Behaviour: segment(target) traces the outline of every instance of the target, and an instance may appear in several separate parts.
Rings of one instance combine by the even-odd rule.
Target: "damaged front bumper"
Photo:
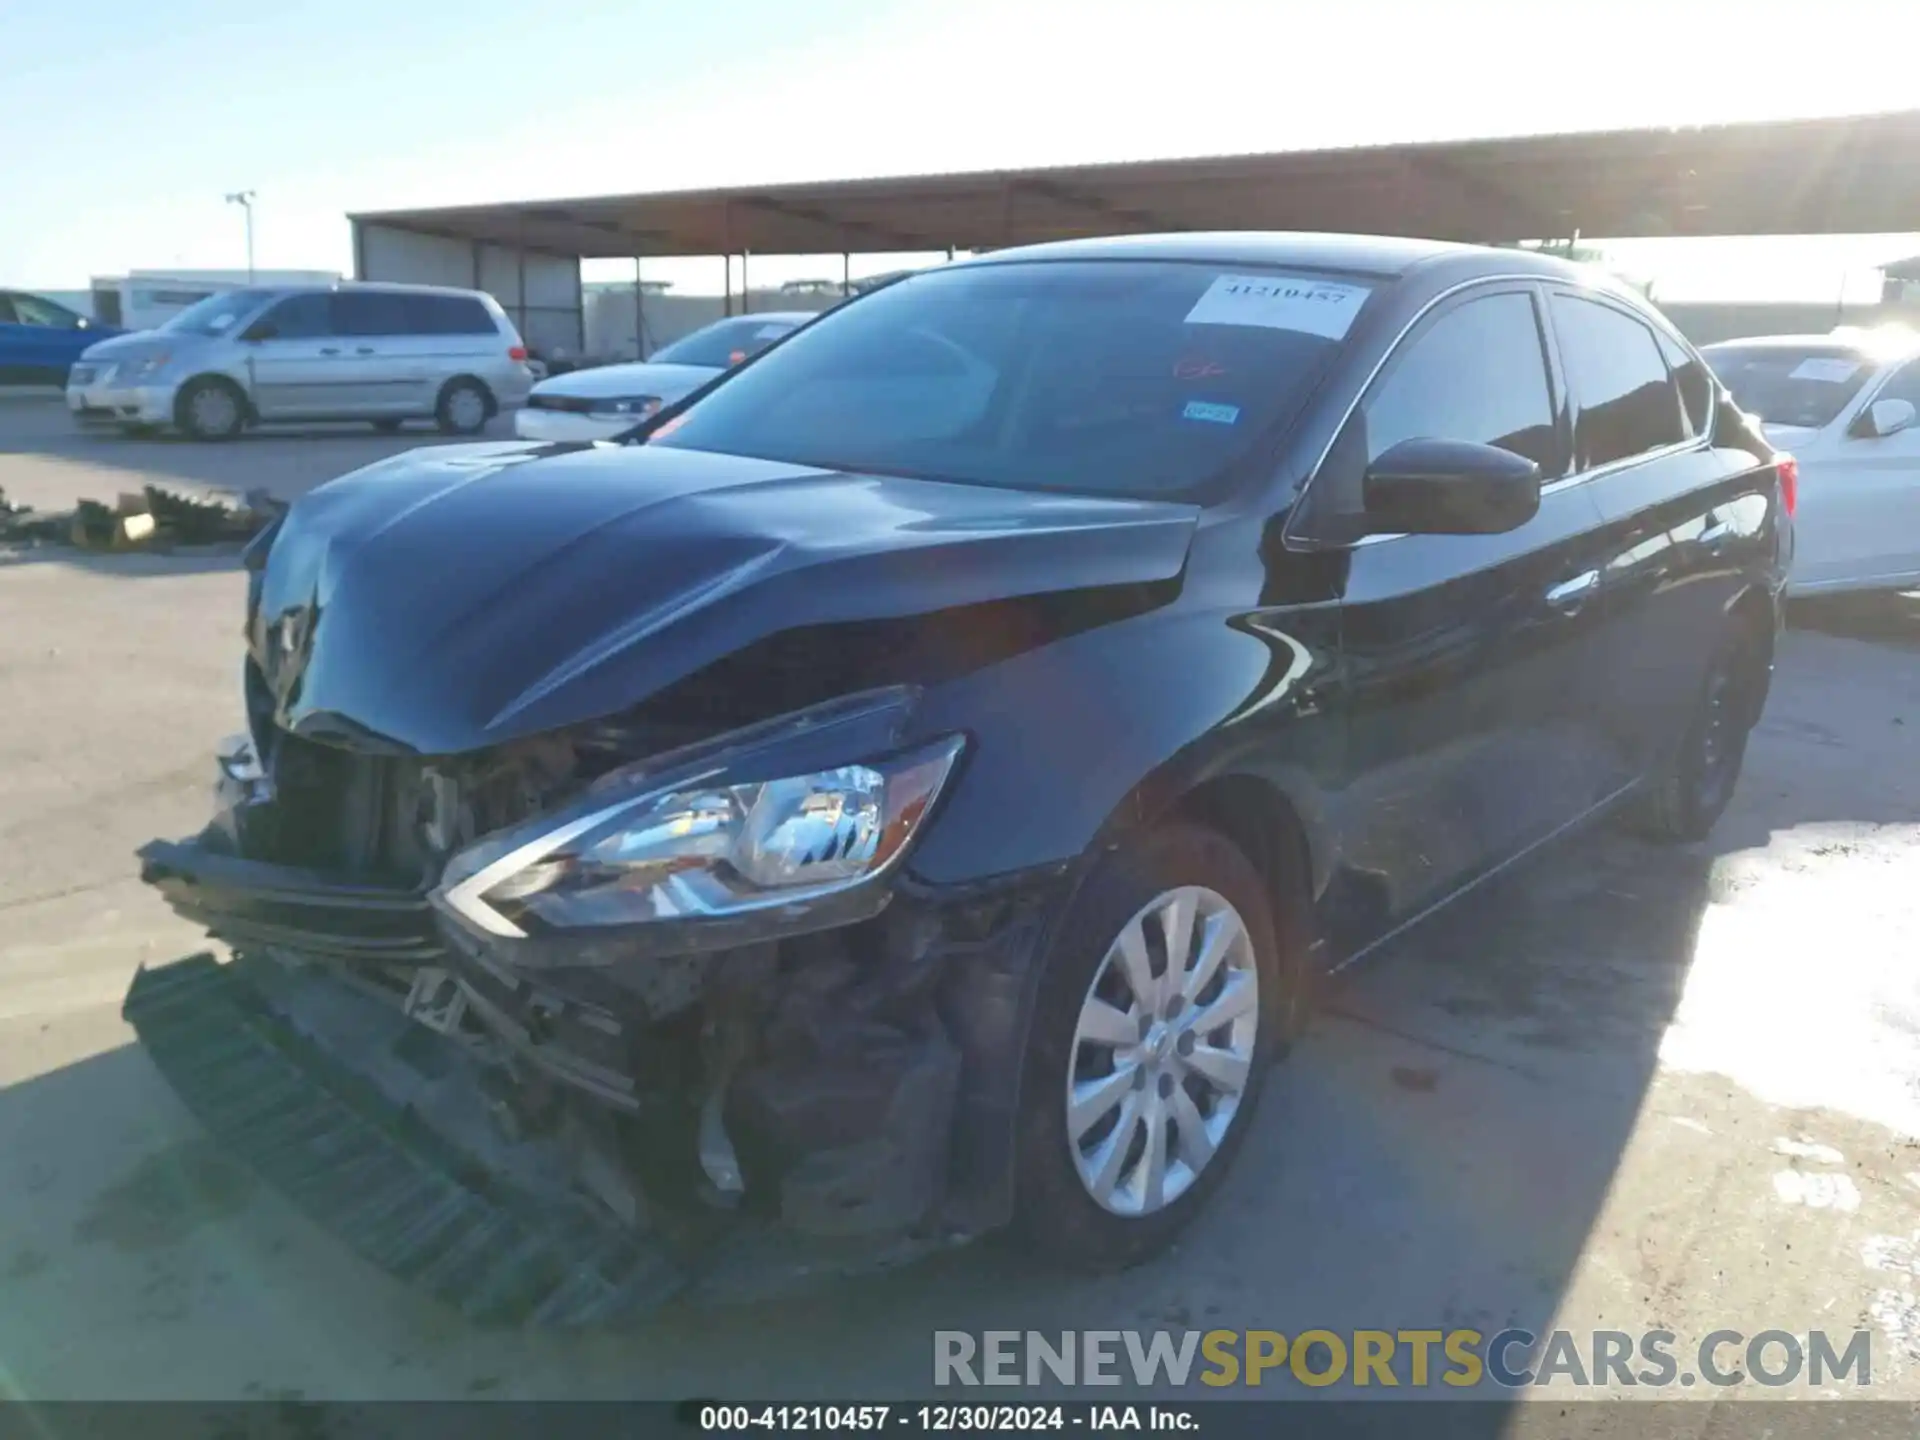
[[[1012,1130],[1031,974],[1068,877],[1058,868],[937,895],[900,881],[877,913],[802,935],[590,964],[519,966],[420,891],[344,882],[320,872],[229,855],[215,830],[199,841],[146,846],[142,874],[179,911],[237,950],[230,965],[199,957],[137,977],[125,1010],[161,1069],[213,1133],[366,1257],[476,1317],[542,1324],[604,1324],[645,1314],[670,1296],[742,1300],[811,1279],[890,1266],[1001,1223],[1010,1215]]]

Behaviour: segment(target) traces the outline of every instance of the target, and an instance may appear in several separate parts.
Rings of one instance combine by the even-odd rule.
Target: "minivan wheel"
[[[1760,642],[1751,624],[1735,623],[1728,631],[1706,675],[1683,741],[1664,772],[1651,778],[1629,817],[1632,829],[1646,838],[1668,843],[1704,840],[1730,803],[1740,775],[1749,734],[1761,708],[1767,673]]]
[[[1159,829],[1105,857],[1075,900],[1044,964],[1022,1082],[1018,1140],[1016,1234],[1035,1253],[1085,1269],[1118,1269],[1151,1257],[1189,1223],[1227,1173],[1247,1131],[1275,1049],[1280,978],[1273,918],[1259,874],[1239,850],[1215,831],[1182,822]]]
[[[479,433],[484,427],[493,410],[491,395],[477,380],[457,379],[448,383],[442,390],[436,405],[435,417],[440,430],[445,433],[469,435]]]
[[[175,403],[175,419],[180,429],[193,438],[206,441],[231,439],[243,430],[247,416],[247,404],[244,396],[237,386],[224,378],[211,376],[194,379],[181,389]]]

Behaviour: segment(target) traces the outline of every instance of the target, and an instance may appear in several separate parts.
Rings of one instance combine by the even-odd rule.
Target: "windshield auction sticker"
[[[1792,371],[1789,378],[1811,380],[1842,385],[1853,378],[1860,367],[1858,362],[1843,358],[1813,357],[1804,360]]]
[[[1365,287],[1295,276],[1227,275],[1217,277],[1185,317],[1185,323],[1264,327],[1310,334],[1336,340],[1344,337],[1371,290]]]

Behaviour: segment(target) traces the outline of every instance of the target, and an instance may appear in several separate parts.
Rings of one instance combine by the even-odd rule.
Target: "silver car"
[[[154,330],[110,338],[88,348],[69,372],[68,406],[78,421],[134,428],[174,427],[199,439],[228,439],[253,423],[363,419],[390,430],[411,418],[432,418],[447,433],[479,432],[493,414],[521,405],[534,382],[523,341],[499,304],[484,292],[393,284],[343,283],[329,286],[243,288],[210,296]]]
[[[672,403],[816,317],[815,312],[766,312],[716,321],[668,345],[644,362],[598,366],[544,379],[534,387],[525,407],[515,414],[515,431],[521,438],[545,441],[608,440],[630,429],[657,410]]]

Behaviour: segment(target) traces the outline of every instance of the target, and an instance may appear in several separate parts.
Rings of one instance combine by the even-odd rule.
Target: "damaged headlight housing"
[[[933,806],[964,746],[961,736],[876,758],[780,772],[767,754],[740,758],[722,743],[710,764],[662,766],[656,761],[608,776],[593,786],[587,802],[557,817],[481,843],[451,860],[435,899],[482,931],[509,939],[554,931],[734,917],[758,910],[792,909],[878,881],[899,862]]]

